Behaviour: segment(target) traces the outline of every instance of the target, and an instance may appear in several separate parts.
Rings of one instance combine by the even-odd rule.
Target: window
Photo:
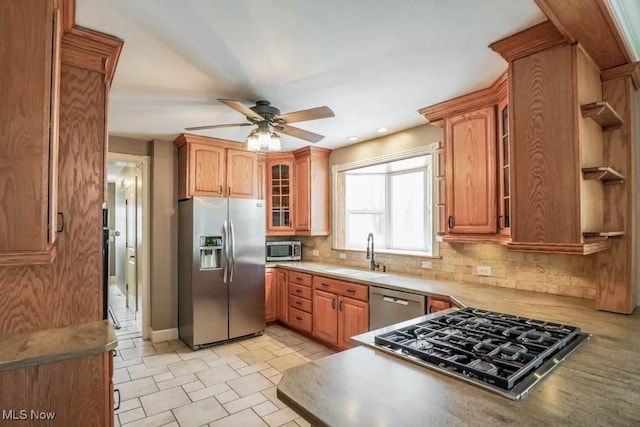
[[[334,248],[365,250],[368,234],[373,232],[376,250],[408,252],[434,255],[435,241],[433,222],[433,201],[432,190],[433,185],[432,158],[434,147],[430,146],[410,153],[383,159],[372,159],[368,161],[334,167],[334,204],[337,208],[334,212]]]

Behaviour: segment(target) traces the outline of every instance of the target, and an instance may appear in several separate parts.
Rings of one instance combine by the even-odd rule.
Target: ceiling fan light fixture
[[[247,149],[250,151],[260,151],[260,144],[257,133],[254,129],[248,136],[246,141],[247,145]]]
[[[280,151],[281,149],[281,144],[280,137],[277,133],[273,132],[272,132],[270,136],[269,146],[268,147],[268,151]]]

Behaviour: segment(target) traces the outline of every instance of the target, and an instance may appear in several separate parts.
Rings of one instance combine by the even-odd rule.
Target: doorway
[[[108,153],[108,189],[107,206],[109,210],[108,222],[109,228],[109,288],[108,301],[121,328],[117,333],[119,339],[138,337],[149,338],[150,332],[149,280],[150,275],[149,254],[149,168],[150,158],[146,156],[139,156],[114,153]]]

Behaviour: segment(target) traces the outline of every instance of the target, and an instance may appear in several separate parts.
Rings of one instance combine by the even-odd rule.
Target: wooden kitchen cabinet
[[[256,153],[251,152],[237,148],[240,144],[230,141],[187,134],[182,134],[173,142],[178,148],[178,199],[185,199],[197,196],[246,198],[258,198],[258,158]]]
[[[462,114],[445,119],[445,131],[446,205],[447,229],[448,233],[496,233],[496,172],[495,107],[491,106],[475,111]]]
[[[266,181],[267,185],[266,212],[267,221],[266,234],[269,236],[284,235],[294,235],[294,201],[295,195],[294,158],[291,153],[279,153],[277,154],[268,154],[266,162]]]
[[[436,150],[434,172],[436,176],[436,233],[443,235],[443,241],[470,243],[498,243],[505,244],[510,241],[511,201],[512,196],[510,155],[513,142],[509,136],[508,81],[506,71],[488,88],[421,109],[420,113],[429,121],[443,126],[445,131],[444,147]]]
[[[277,303],[276,274],[273,268],[265,268],[265,322],[271,322],[277,320]]]
[[[289,294],[288,299],[289,304],[288,311],[288,324],[294,328],[307,333],[312,333],[312,318],[313,307],[312,300],[312,287],[311,289],[312,277],[310,274],[293,271],[287,273]]]
[[[295,188],[296,193],[294,223],[296,235],[311,235],[315,236],[326,235],[330,234],[329,211],[330,183],[329,156],[331,150],[315,147],[307,147],[294,151],[296,183]]]
[[[612,123],[598,123],[600,113],[614,118],[618,114],[602,107],[603,93],[599,69],[577,43],[550,48],[516,60],[511,64],[512,98],[511,112],[514,138],[518,143],[513,145],[512,170],[515,195],[512,201],[514,216],[511,228],[512,239],[509,250],[578,254],[588,254],[608,249],[608,237],[624,235],[624,217],[609,214],[617,203],[605,203],[607,193],[626,179],[606,162],[616,148],[613,144],[604,144],[603,135],[623,124],[619,117]]]
[[[351,347],[350,337],[369,331],[369,317],[368,290],[367,286],[319,276],[314,276],[313,281],[313,336],[340,349],[346,349]]]
[[[444,299],[431,296],[427,296],[427,314],[429,314],[448,309],[453,306],[449,299]]]
[[[277,268],[275,281],[276,287],[276,316],[277,320],[287,324],[288,322],[289,293],[288,289],[287,270]]]
[[[26,0],[20,2],[19,7],[13,1],[0,2],[0,14],[3,18],[3,25],[0,29],[0,67],[2,74],[0,81],[0,117],[0,134],[2,138],[0,142],[0,225],[0,266],[52,263],[56,253],[54,244],[58,227],[57,193],[58,189],[58,149],[61,25],[60,13],[54,1]]]

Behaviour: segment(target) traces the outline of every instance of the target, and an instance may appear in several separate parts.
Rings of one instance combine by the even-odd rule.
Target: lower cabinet
[[[427,299],[427,314],[433,313],[451,308],[454,306],[450,301],[446,299],[441,299],[436,297],[429,296]]]
[[[288,283],[287,278],[288,274],[287,270],[277,268],[276,271],[275,281],[276,307],[276,319],[284,323],[288,323],[288,294],[289,296],[288,287]]]
[[[312,275],[298,272],[290,272],[288,275],[288,288],[289,292],[288,299],[288,325],[303,332],[312,333],[312,314],[313,310],[312,297],[312,291],[311,287]]]
[[[271,322],[277,320],[277,305],[276,300],[277,296],[276,291],[276,286],[275,273],[273,268],[265,268],[265,322]]]
[[[346,349],[351,347],[350,337],[369,331],[369,315],[368,294],[366,286],[316,276],[313,280],[313,330],[312,335],[320,340],[336,346],[341,349]]]

